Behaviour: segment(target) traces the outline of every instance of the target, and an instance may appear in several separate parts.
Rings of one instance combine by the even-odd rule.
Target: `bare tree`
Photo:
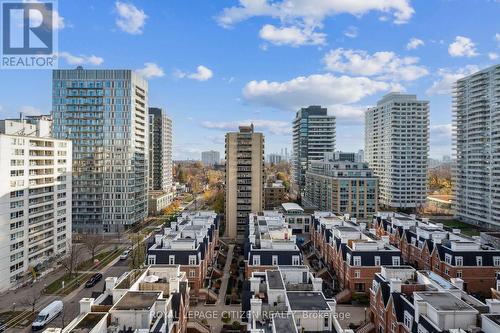
[[[92,262],[94,261],[96,254],[98,254],[105,246],[106,245],[104,237],[102,235],[92,234],[85,234],[82,238],[82,244],[91,256]]]
[[[21,304],[27,306],[31,307],[32,314],[33,312],[34,314],[37,305],[42,297],[42,292],[33,286],[27,296],[23,299],[21,300]]]
[[[66,253],[61,262],[61,264],[65,269],[70,278],[71,277],[72,277],[74,273],[81,261],[82,253],[82,248],[75,243],[71,243],[69,240],[66,247]]]

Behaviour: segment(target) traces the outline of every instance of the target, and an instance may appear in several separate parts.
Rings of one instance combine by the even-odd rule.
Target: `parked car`
[[[40,330],[49,323],[63,311],[63,302],[59,300],[54,301],[40,311],[34,322],[32,324],[32,330],[35,331]]]
[[[86,288],[90,288],[97,284],[102,278],[102,274],[100,273],[96,273],[86,282],[85,286]]]
[[[131,251],[127,250],[125,251],[120,255],[119,259],[121,260],[125,260],[127,259],[130,252]]]

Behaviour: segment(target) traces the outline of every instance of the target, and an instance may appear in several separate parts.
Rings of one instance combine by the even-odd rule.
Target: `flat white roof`
[[[303,212],[304,211],[302,207],[296,203],[282,203],[282,207],[287,211],[292,210],[299,210]]]

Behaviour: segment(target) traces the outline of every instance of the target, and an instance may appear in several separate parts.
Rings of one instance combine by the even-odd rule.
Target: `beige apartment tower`
[[[243,239],[245,234],[245,229],[248,222],[248,215],[252,212],[257,213],[263,210],[264,165],[264,137],[262,133],[255,133],[253,125],[248,126],[239,126],[239,132],[231,132],[226,134],[225,144],[226,162],[226,194],[225,201],[226,235],[233,239]]]

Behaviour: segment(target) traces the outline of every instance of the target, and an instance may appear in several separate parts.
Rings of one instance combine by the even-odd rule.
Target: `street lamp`
[[[365,318],[365,322],[367,322],[367,309],[365,306],[364,310]]]

